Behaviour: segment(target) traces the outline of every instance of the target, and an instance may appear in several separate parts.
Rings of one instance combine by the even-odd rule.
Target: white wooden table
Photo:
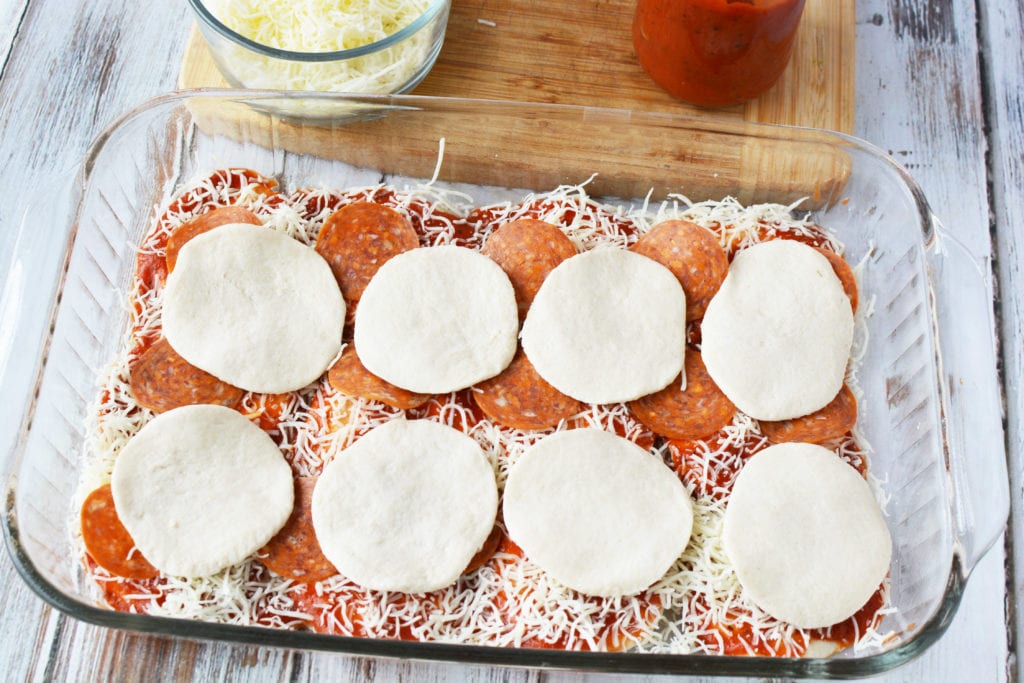
[[[1017,241],[1024,238],[1024,83],[1024,0],[860,0],[857,12],[857,69],[856,134],[887,150],[916,177],[945,226],[992,267],[1006,404],[1006,432],[1013,513],[1005,544],[998,543],[974,573],[956,619],[943,639],[921,658],[883,678],[889,680],[988,682],[1019,679],[1016,651],[1024,644],[1024,552],[1022,486],[1024,479],[1024,434],[1021,427],[1024,320],[1024,274]],[[32,354],[8,354],[16,334],[19,347],[37,348],[44,331],[44,311],[65,245],[67,225],[45,220],[51,210],[58,216],[67,198],[60,193],[95,135],[120,114],[146,99],[173,88],[191,20],[186,2],[0,0],[0,322],[13,305],[27,310],[19,330],[0,329],[0,459],[6,461],[35,370]],[[193,643],[110,631],[79,623],[49,609],[22,584],[5,552],[0,559],[0,672],[9,680],[205,679],[356,680],[379,678],[578,681],[590,675],[386,661],[211,643]],[[29,256],[12,270],[15,236],[24,221],[31,221],[20,245]],[[2,285],[18,274],[27,285],[20,300]],[[38,202],[30,213],[25,199]]]

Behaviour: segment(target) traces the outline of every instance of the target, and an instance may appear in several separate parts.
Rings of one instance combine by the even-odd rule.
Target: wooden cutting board
[[[432,71],[413,93],[420,95],[511,100],[596,106],[703,115],[821,128],[850,133],[853,129],[855,73],[855,0],[807,0],[791,63],[778,84],[762,97],[746,104],[724,109],[702,109],[678,101],[657,87],[639,66],[630,40],[634,0],[453,0],[444,46]],[[199,33],[192,31],[178,80],[181,88],[226,87]]]
[[[776,86],[756,101],[728,108],[703,109],[677,101],[654,84],[638,64],[630,41],[634,0],[453,0],[444,46],[432,71],[412,93],[421,95],[581,105],[723,118],[729,120],[786,124],[851,132],[854,118],[855,33],[854,0],[807,0],[790,65]],[[436,161],[439,137],[447,138],[443,179],[510,186],[520,181],[508,175],[509,166],[532,165],[528,172],[559,166],[559,173],[528,177],[533,184],[585,180],[594,170],[584,162],[573,168],[573,159],[579,156],[579,131],[549,136],[531,145],[536,130],[516,130],[517,124],[498,118],[491,123],[483,118],[462,135],[447,128],[409,130],[408,124],[381,122],[323,128],[276,119],[269,129],[266,115],[220,104],[210,107],[193,106],[199,125],[205,130],[301,152],[308,152],[392,172],[430,177]],[[706,178],[709,184],[685,187],[699,196],[714,196],[718,187],[758,185],[757,199],[831,195],[844,184],[850,165],[843,153],[798,154],[727,140],[696,155],[678,151],[667,156],[663,140],[649,141],[641,133],[622,135],[622,122],[609,122],[609,129],[620,141],[601,150],[604,159],[628,169],[614,184],[591,189],[623,196],[642,196],[654,185],[656,197],[674,189],[666,183],[673,178]],[[178,81],[181,88],[227,87],[197,30],[192,30]],[[504,152],[512,161],[497,169],[479,156],[481,139],[496,147],[492,158]],[[665,182],[650,177],[650,168],[664,168]],[[675,156],[670,168],[665,160]]]

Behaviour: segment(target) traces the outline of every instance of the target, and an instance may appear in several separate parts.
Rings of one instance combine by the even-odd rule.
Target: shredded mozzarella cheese
[[[382,40],[411,24],[431,6],[430,0],[240,0],[221,0],[212,6],[213,14],[227,27],[256,43],[281,50],[310,53],[343,51],[366,46]],[[422,29],[399,43],[363,56],[340,61],[320,62],[288,61],[260,55],[243,46],[222,42],[215,45],[245,87],[345,92],[392,93],[403,87],[423,65],[430,50],[431,30]]]

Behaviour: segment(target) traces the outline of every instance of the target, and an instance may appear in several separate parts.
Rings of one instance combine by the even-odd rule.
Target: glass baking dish
[[[398,96],[337,96],[225,90],[172,93],[148,102],[121,118],[98,138],[82,165],[68,251],[52,309],[52,326],[41,352],[38,379],[17,440],[6,500],[5,537],[20,574],[43,599],[73,617],[104,626],[161,634],[388,657],[627,672],[816,677],[863,676],[890,669],[919,654],[938,639],[954,615],[970,571],[1002,531],[1009,508],[987,270],[940,227],[916,183],[896,163],[865,142],[837,133],[710,119],[597,108]],[[127,323],[125,297],[139,244],[158,206],[198,173],[228,166],[246,166],[275,177],[288,188],[321,183],[337,188],[411,179],[460,189],[472,183],[477,201],[495,200],[587,181],[590,196],[642,201],[677,192],[697,201],[733,195],[744,202],[803,200],[814,220],[839,234],[852,264],[867,259],[860,283],[862,302],[874,298],[874,313],[868,320],[870,343],[859,377],[864,394],[859,424],[875,451],[870,467],[882,486],[894,548],[890,591],[895,609],[882,626],[894,635],[882,647],[825,658],[779,659],[695,655],[609,654],[372,640],[169,619],[115,612],[97,605],[76,564],[69,523],[80,472],[87,409],[96,391],[96,371],[111,360]],[[317,121],[281,118],[272,111],[318,111]]]

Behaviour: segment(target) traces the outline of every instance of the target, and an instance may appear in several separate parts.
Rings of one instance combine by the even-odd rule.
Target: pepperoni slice
[[[215,404],[233,408],[238,405],[245,393],[242,389],[235,387],[192,365],[179,355],[163,337],[150,346],[131,366],[129,384],[132,395],[140,405],[156,412],[163,412],[182,406],[198,404]]]
[[[687,348],[685,361],[686,389],[681,391],[678,379],[662,390],[628,403],[628,407],[635,417],[656,433],[671,439],[699,439],[714,433],[729,423],[735,414],[736,408],[714,382],[708,373],[699,351],[693,348]]]
[[[520,347],[509,366],[497,376],[479,383],[472,393],[477,406],[491,419],[503,425],[522,430],[539,430],[554,426],[560,421],[580,412],[583,408],[582,403],[561,393],[542,378]]]
[[[378,377],[365,368],[359,358],[353,345],[349,344],[344,350],[341,356],[329,370],[327,376],[329,384],[338,391],[347,395],[380,402],[397,409],[408,409],[422,405],[430,398],[430,394],[419,394],[398,387]]]
[[[728,272],[729,264],[727,255],[712,232],[689,221],[677,220],[667,220],[655,226],[645,234],[632,246],[631,250],[654,260],[668,268],[678,279],[685,292],[687,308],[687,320],[692,321],[703,317],[708,304],[723,282]]]
[[[338,574],[337,570],[323,554],[318,543],[313,525],[311,503],[317,477],[300,477],[295,479],[295,503],[292,513],[282,528],[258,553],[261,563],[266,567],[283,578],[301,582],[314,582],[324,580]]]
[[[504,224],[489,236],[481,252],[493,259],[507,274],[513,286],[521,320],[524,316],[545,278],[558,264],[577,253],[576,248],[565,234],[555,225],[535,219],[521,219]]]
[[[257,225],[262,225],[261,220],[252,212],[244,207],[234,206],[228,206],[213,209],[178,226],[169,236],[166,248],[166,259],[168,272],[173,271],[179,251],[187,242],[196,236],[223,225],[241,223]]]
[[[827,258],[840,281],[845,292],[850,300],[853,311],[856,312],[859,301],[859,297],[856,279],[853,271],[851,267],[842,256],[828,249],[816,247],[817,251]]]
[[[100,566],[112,574],[120,577],[132,579],[145,579],[159,576],[159,571],[150,564],[135,547],[134,541],[122,523],[116,511],[110,485],[106,484],[92,491],[86,498],[82,506],[80,518],[83,541],[88,555]]]
[[[799,442],[818,443],[843,436],[854,427],[857,417],[857,402],[852,392],[845,384],[835,398],[823,408],[811,414],[788,420],[778,421],[760,421],[761,431],[771,442],[778,443],[798,441]]]
[[[491,532],[480,549],[471,559],[465,570],[463,571],[463,575],[470,574],[486,564],[495,553],[503,537],[503,534],[499,526],[495,525]]]
[[[386,261],[398,254],[419,247],[419,241],[413,225],[406,217],[391,208],[370,202],[356,202],[342,207],[329,216],[320,231],[315,246],[316,251],[327,260],[338,282],[346,302],[357,302],[371,278]]]

